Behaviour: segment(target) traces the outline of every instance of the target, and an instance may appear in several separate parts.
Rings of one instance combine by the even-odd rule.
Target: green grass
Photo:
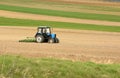
[[[18,56],[2,56],[1,54],[0,59],[0,78],[120,78],[120,64],[98,64],[90,62],[74,62],[66,60],[62,60],[50,58],[25,58]]]
[[[26,26],[31,27],[44,26],[44,25],[53,27],[54,28],[62,28],[71,29],[86,30],[92,30],[103,31],[116,32],[120,32],[120,27],[110,26],[95,25],[87,24],[82,24],[74,23],[60,22],[46,21],[40,21],[34,20],[22,19],[8,18],[0,17],[0,26]]]
[[[4,5],[0,4],[0,10],[5,10],[18,12],[22,12],[36,14],[48,15],[52,16],[56,16],[67,17],[74,18],[87,19],[98,20],[113,21],[120,22],[120,16],[111,15],[103,14],[99,14],[87,13],[73,12],[59,11],[55,10],[43,9],[34,8],[22,7],[14,6]]]
[[[120,32],[120,27],[110,26],[104,26],[98,25],[84,24],[73,23],[61,22],[46,21],[29,20],[23,19],[8,18],[0,17],[0,25],[3,26],[33,26],[31,27],[35,26],[33,27],[42,26],[50,26],[54,28],[62,28],[71,29],[86,30],[92,30],[103,31],[116,32]]]

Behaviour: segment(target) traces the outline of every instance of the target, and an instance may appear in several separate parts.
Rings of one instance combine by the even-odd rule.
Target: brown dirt
[[[82,19],[70,18],[62,17],[52,16],[42,15],[32,14],[26,13],[14,12],[8,11],[0,10],[0,16],[5,17],[14,18],[25,19],[40,20],[54,21],[63,22],[79,23],[88,24],[102,25],[115,26],[120,26],[120,22],[112,22],[106,21],[92,20]]]
[[[100,63],[120,63],[120,33],[102,32],[93,31],[77,30],[59,29],[54,29],[54,33],[57,33],[58,38],[60,39],[60,43],[59,44],[55,44],[41,43],[43,44],[37,43],[30,43],[18,42],[18,41],[27,37],[33,37],[36,31],[36,28],[30,27],[31,28],[23,27],[9,27],[5,26],[7,27],[0,27],[0,53],[3,54],[12,54],[25,56],[32,57],[49,57],[54,58],[67,59],[75,61],[90,61]]]

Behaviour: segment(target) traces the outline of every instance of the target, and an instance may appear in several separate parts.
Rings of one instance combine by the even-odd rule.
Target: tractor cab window
[[[45,33],[46,33],[46,29],[43,28],[42,32]]]
[[[50,28],[46,28],[46,33],[51,33]]]
[[[38,29],[38,33],[41,33],[41,29]]]

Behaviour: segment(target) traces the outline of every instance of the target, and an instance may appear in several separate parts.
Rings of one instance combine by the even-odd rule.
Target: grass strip
[[[90,30],[103,31],[116,32],[120,32],[120,27],[116,26],[108,26],[98,25],[84,24],[73,23],[61,22],[48,21],[44,21],[34,20],[22,19],[10,18],[0,17],[0,26],[26,26],[30,27],[45,26],[50,26],[54,28],[60,28],[71,29],[86,30]]]

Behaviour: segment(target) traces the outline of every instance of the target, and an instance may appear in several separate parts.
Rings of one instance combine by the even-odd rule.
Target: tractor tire
[[[55,38],[55,43],[59,43],[59,39],[57,38]]]
[[[44,37],[40,35],[36,36],[36,42],[38,43],[42,43],[44,41]]]
[[[55,39],[50,39],[49,38],[48,43],[55,43]]]

